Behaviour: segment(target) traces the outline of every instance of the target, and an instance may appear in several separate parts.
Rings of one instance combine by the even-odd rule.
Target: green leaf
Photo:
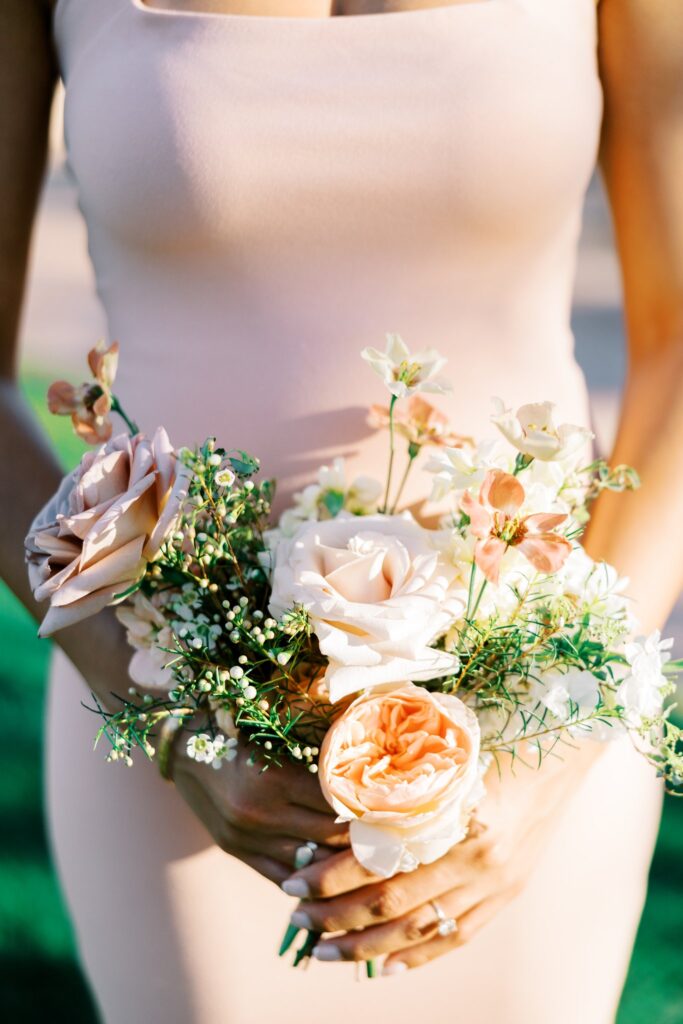
[[[330,490],[323,495],[322,500],[324,506],[332,518],[336,517],[343,508],[344,506],[344,493],[340,491]]]

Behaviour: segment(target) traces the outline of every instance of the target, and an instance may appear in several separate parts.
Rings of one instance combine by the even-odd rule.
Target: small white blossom
[[[224,488],[230,487],[234,483],[235,475],[232,470],[225,468],[216,473],[214,477],[216,484]]]
[[[540,460],[562,459],[571,455],[582,447],[594,436],[591,431],[579,426],[566,424],[556,427],[552,416],[554,404],[550,402],[531,403],[521,406],[516,414],[498,398],[494,398],[494,413],[491,417],[492,421],[511,444],[521,453]]]
[[[365,348],[361,353],[362,357],[384,381],[390,393],[396,398],[402,398],[418,392],[430,392],[441,393],[451,390],[450,384],[436,376],[447,361],[434,349],[425,350],[411,354],[401,337],[395,333],[388,333],[386,337],[387,345],[384,353],[372,347]]]
[[[215,755],[214,744],[210,736],[206,733],[194,734],[188,741],[186,749],[188,757],[198,762],[210,764],[214,759]]]
[[[661,631],[657,630],[647,637],[640,637],[630,643],[624,644],[624,653],[630,665],[630,671],[617,690],[617,701],[625,708],[627,724],[638,729],[643,719],[657,716],[661,713],[664,695],[669,684],[662,671],[663,666],[670,658],[669,650],[673,644],[673,639],[661,640]]]
[[[220,733],[213,741],[214,755],[212,766],[215,769],[219,769],[224,761],[231,762],[237,755],[238,740],[234,737],[227,738]]]

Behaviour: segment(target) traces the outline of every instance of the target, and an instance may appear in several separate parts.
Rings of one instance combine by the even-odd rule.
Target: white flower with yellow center
[[[384,353],[372,347],[362,349],[361,356],[384,381],[389,391],[397,400],[419,392],[443,393],[452,389],[450,384],[437,376],[447,361],[437,350],[429,349],[417,352],[412,354],[399,335],[395,333],[387,333],[387,345]]]

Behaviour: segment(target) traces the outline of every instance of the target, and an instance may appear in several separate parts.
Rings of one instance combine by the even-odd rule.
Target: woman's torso
[[[383,345],[385,331],[398,331],[412,348],[435,346],[447,354],[454,392],[443,404],[460,432],[487,432],[490,396],[499,394],[512,404],[551,397],[563,418],[587,420],[586,386],[574,360],[569,314],[584,194],[595,162],[603,106],[596,56],[595,0],[485,0],[397,13],[333,18],[268,18],[149,9],[139,0],[59,0],[54,31],[66,90],[66,139],[110,335],[122,343],[120,392],[144,428],[163,421],[179,445],[215,432],[226,446],[243,447],[260,455],[265,471],[279,474],[284,495],[304,483],[318,465],[341,453],[349,458],[351,472],[381,467],[386,444],[365,426],[365,407],[382,397],[379,382],[357,357],[364,345]]]

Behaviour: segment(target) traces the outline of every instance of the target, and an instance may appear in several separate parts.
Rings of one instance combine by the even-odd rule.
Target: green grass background
[[[4,587],[0,591],[0,719],[2,734],[0,749],[0,1006],[5,1021],[93,1024],[97,1018],[77,964],[71,931],[50,861],[43,819],[42,794],[42,743],[44,690],[49,643],[36,640],[34,624]],[[662,825],[651,873],[649,894],[617,1024],[683,1024],[683,971],[681,962],[683,930],[683,800],[669,798],[666,802]],[[43,406],[47,381],[36,374],[24,374],[22,384],[26,396],[55,443],[66,468],[75,464],[83,450],[66,420],[49,417]],[[581,984],[581,979],[567,979],[568,984]]]

